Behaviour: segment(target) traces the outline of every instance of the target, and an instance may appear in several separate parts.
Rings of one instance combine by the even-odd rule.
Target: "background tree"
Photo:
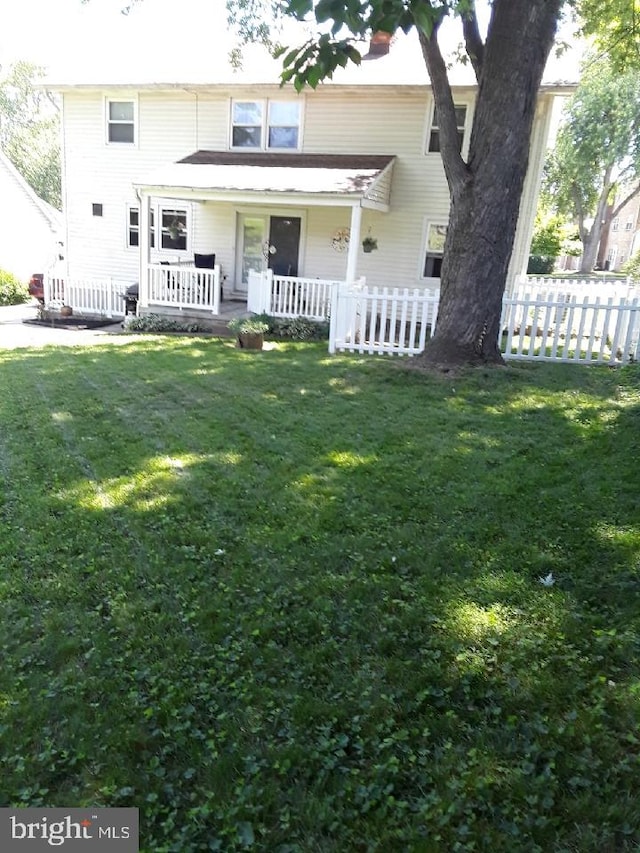
[[[42,69],[31,63],[21,61],[9,67],[5,76],[0,76],[0,147],[40,197],[60,210],[61,204],[61,177],[59,131],[59,110],[56,101],[44,91],[37,88],[37,84],[43,75]]]
[[[614,218],[623,206],[640,191],[637,181],[640,176],[640,71],[633,69],[619,74],[606,57],[588,62],[578,88],[566,108],[564,122],[559,131],[556,144],[546,163],[542,194],[558,213],[570,216],[576,222],[583,247],[583,255],[580,272],[590,272],[595,265],[608,205],[618,189],[615,205],[610,218]],[[627,192],[620,192],[621,187],[631,187]]]
[[[536,275],[543,275],[552,272],[557,257],[561,254],[564,240],[563,223],[560,217],[545,215],[540,210],[536,217],[529,258],[527,272]]]
[[[376,31],[417,30],[438,111],[442,157],[451,199],[449,223],[441,273],[441,292],[437,330],[420,359],[426,364],[502,363],[498,340],[503,293],[514,240],[525,174],[537,93],[554,38],[564,0],[493,0],[486,35],[483,39],[474,0],[284,0],[280,3],[256,0],[227,0],[233,23],[240,26],[247,38],[256,36],[252,21],[263,23],[268,9],[279,7],[298,20],[313,20],[323,30],[305,44],[285,54],[283,80],[292,82],[298,90],[305,85],[314,86],[350,61],[358,63],[361,57],[355,43]],[[459,149],[453,98],[446,63],[438,40],[441,24],[447,16],[457,16],[467,59],[479,84],[468,155],[465,161]]]
[[[640,0],[580,0],[582,24],[581,33],[588,37],[592,37],[599,51],[609,56],[615,68],[619,71],[625,71],[633,67],[640,68]]]

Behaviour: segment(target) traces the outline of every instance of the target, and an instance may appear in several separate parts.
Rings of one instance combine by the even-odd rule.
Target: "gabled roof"
[[[352,204],[359,200],[362,206],[386,210],[389,205],[391,171],[395,157],[391,155],[359,155],[218,151],[203,151],[194,153],[176,163],[168,165],[145,178],[134,182],[134,186],[159,194],[165,192],[199,193],[217,197],[226,197],[239,194],[306,197],[315,201],[330,199]]]

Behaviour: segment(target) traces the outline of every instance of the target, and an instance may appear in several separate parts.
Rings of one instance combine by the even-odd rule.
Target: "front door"
[[[270,218],[268,267],[273,270],[274,275],[298,276],[298,263],[301,223],[300,217],[292,217],[272,216]]]
[[[266,268],[266,261],[264,253],[264,248],[267,236],[267,218],[263,216],[257,216],[240,214],[238,224],[238,249],[236,261],[236,273],[235,290],[246,294],[248,286],[248,279],[250,271],[263,272]]]
[[[301,217],[274,216],[255,214],[240,214],[238,220],[238,233],[235,290],[243,293],[247,292],[249,271],[261,272],[268,268],[273,270],[276,275],[298,275],[299,248],[301,228]]]

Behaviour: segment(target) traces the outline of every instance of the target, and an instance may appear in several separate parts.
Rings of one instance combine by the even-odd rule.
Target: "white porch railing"
[[[501,321],[501,350],[506,359],[517,359],[589,363],[608,362],[626,363],[640,360],[640,297],[598,295],[594,297],[543,293],[516,294],[504,297]],[[343,285],[336,288],[331,310],[330,352],[341,351],[405,355],[416,355],[424,349],[427,336],[435,330],[440,291]]]
[[[316,320],[326,320],[329,315],[332,291],[340,282],[333,280],[274,275],[272,269],[261,273],[253,271],[249,272],[247,307],[249,311],[258,314],[265,313],[275,317],[296,317],[300,316]]]
[[[141,305],[147,303],[149,307],[156,305],[174,308],[178,310],[187,308],[207,310],[217,315],[220,307],[220,268],[217,264],[214,269],[197,268],[193,266],[150,264],[148,268],[148,291],[146,299],[141,289]]]
[[[121,281],[110,279],[103,280],[50,277],[45,276],[43,284],[45,305],[52,306],[69,305],[77,312],[85,314],[94,314],[118,318],[124,316],[125,308],[124,295],[131,282]]]

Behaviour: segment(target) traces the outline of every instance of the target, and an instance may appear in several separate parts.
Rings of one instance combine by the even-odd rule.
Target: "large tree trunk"
[[[613,166],[608,166],[603,177],[602,188],[598,201],[593,223],[590,229],[587,229],[581,217],[579,224],[579,232],[583,247],[583,253],[579,272],[587,274],[591,273],[594,268],[602,235],[603,228],[606,218],[607,205],[612,186],[611,177]]]
[[[527,165],[538,88],[553,41],[562,0],[495,0],[485,46],[477,40],[477,29],[467,27],[465,34],[479,82],[468,160],[465,164],[458,150],[451,91],[435,30],[430,38],[421,34],[422,47],[431,79],[440,122],[442,155],[451,197],[450,216],[441,275],[440,306],[435,334],[418,359],[428,365],[503,363],[498,341],[502,302],[513,245]]]
[[[592,228],[586,234],[583,240],[583,252],[580,265],[579,272],[584,274],[588,274],[592,272],[596,263],[601,236],[602,227],[596,228],[595,222]]]

